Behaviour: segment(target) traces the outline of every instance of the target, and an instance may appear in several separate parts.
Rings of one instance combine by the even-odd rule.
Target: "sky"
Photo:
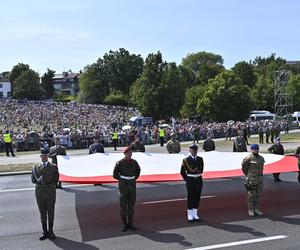
[[[74,72],[84,69],[86,65],[94,63],[106,53],[124,48],[133,54],[139,54],[145,59],[149,53],[161,52],[165,61],[180,64],[183,58],[189,54],[204,51],[221,55],[224,60],[224,66],[229,69],[240,61],[254,60],[256,56],[266,57],[273,53],[288,60],[300,60],[300,1],[294,0],[253,0],[249,1],[243,0],[96,0],[0,0],[0,72],[11,70],[13,66],[19,63],[29,64],[32,69],[42,74],[49,68],[59,73],[70,69]]]

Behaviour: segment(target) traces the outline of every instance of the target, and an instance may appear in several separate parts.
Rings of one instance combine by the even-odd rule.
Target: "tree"
[[[161,95],[160,93],[161,91],[160,84],[163,71],[165,64],[162,60],[162,56],[160,52],[155,53],[157,54],[149,54],[146,60],[143,73],[135,82],[131,88],[130,94],[132,103],[136,105],[141,113],[145,116],[152,116],[156,119],[161,119],[161,113],[159,103],[160,103],[159,99]]]
[[[205,87],[202,85],[196,85],[198,86],[191,87],[187,89],[186,88],[184,103],[180,111],[181,116],[188,118],[187,117],[195,116],[199,114],[197,108],[198,99],[199,101],[202,97],[204,92]]]
[[[223,65],[223,60],[222,56],[203,51],[201,52],[188,54],[187,57],[183,58],[182,62],[182,66],[185,68],[189,69],[193,72],[194,76],[194,80],[191,84],[191,85],[200,84],[207,84],[209,79],[213,78],[225,69]]]
[[[95,67],[95,65],[90,65],[85,67],[84,71],[80,78],[80,87],[81,91],[79,95],[79,100],[83,102],[92,103],[103,103],[104,98],[108,95],[109,91],[108,85],[103,82],[99,76]]]
[[[28,64],[18,63],[18,64],[14,66],[10,74],[10,78],[9,79],[12,84],[13,84],[16,79],[20,76],[23,71],[26,71],[30,69],[30,68]]]
[[[38,73],[37,73],[31,69],[22,72],[21,73],[14,81],[14,85],[13,96],[20,99],[26,98],[31,99],[41,99],[42,97],[42,90],[39,81],[39,77]]]
[[[7,79],[9,79],[10,76],[10,72],[9,71],[5,71],[1,73],[0,74],[0,75]]]
[[[214,78],[210,80],[207,86],[205,86],[205,91],[202,98],[198,101],[197,108],[200,114],[204,117],[216,121],[220,121],[237,120],[242,121],[249,117],[249,112],[252,106],[252,101],[249,87],[243,84],[240,78],[235,75],[232,71],[224,71]]]
[[[250,87],[251,88],[256,84],[257,78],[254,70],[254,66],[250,63],[244,62],[246,61],[242,61],[240,62],[235,64],[235,65],[232,69],[235,74],[241,78],[243,84],[244,84]]]
[[[287,88],[288,88],[289,93],[292,95],[293,105],[293,110],[300,110],[300,74],[291,74],[290,77]]]
[[[55,72],[56,71],[50,70],[48,67],[46,74],[45,72],[41,79],[42,83],[42,87],[44,91],[46,99],[47,98],[52,98],[54,94],[53,79]]]

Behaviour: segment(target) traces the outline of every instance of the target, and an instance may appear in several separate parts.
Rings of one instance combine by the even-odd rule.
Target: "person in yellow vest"
[[[9,151],[14,158],[15,156],[15,155],[13,151],[12,144],[12,136],[9,131],[10,130],[6,130],[6,131],[3,135],[3,141],[5,145],[6,153],[7,157],[9,157]]]
[[[118,140],[118,132],[115,130],[112,134],[112,141],[115,152],[117,150]]]
[[[162,148],[164,143],[165,137],[165,131],[163,127],[160,127],[159,131],[159,135],[160,145]]]

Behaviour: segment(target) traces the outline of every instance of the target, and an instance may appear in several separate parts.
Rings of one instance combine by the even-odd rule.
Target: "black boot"
[[[49,236],[50,239],[55,239],[56,237],[53,231],[53,224],[51,223],[49,223],[49,234],[48,232]]]
[[[131,230],[135,230],[133,231],[137,230],[137,228],[133,223],[133,217],[131,216],[129,217],[128,218],[128,228]]]
[[[39,240],[43,241],[44,240],[47,238],[48,238],[47,224],[46,223],[42,223],[42,225],[43,233],[40,235]]]
[[[300,184],[300,171],[298,174],[298,181]]]
[[[126,217],[122,217],[123,227],[121,231],[124,232],[126,232],[128,230],[128,226],[127,219]]]

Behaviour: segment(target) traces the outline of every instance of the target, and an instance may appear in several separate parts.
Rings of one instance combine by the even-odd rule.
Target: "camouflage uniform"
[[[213,140],[211,139],[206,139],[203,144],[203,147],[202,147],[205,152],[212,151],[216,150],[215,149],[215,144]]]
[[[135,152],[145,152],[145,147],[142,143],[138,141],[137,143],[136,141],[134,142],[130,145],[132,151]]]
[[[248,209],[252,211],[256,209],[259,209],[260,202],[260,198],[263,190],[263,168],[265,161],[263,157],[259,155],[254,155],[253,153],[243,159],[242,164],[242,170],[245,175],[248,179],[249,185],[248,195],[247,197]]]
[[[267,150],[271,153],[279,155],[284,155],[284,150],[283,145],[279,143],[276,143],[274,144]],[[280,173],[273,173],[274,180],[277,181],[275,182],[281,181],[279,177],[280,175]]]
[[[170,153],[179,153],[181,150],[181,146],[179,142],[179,141],[176,140],[176,139],[172,139],[168,141],[166,147],[167,147],[167,151]]]

